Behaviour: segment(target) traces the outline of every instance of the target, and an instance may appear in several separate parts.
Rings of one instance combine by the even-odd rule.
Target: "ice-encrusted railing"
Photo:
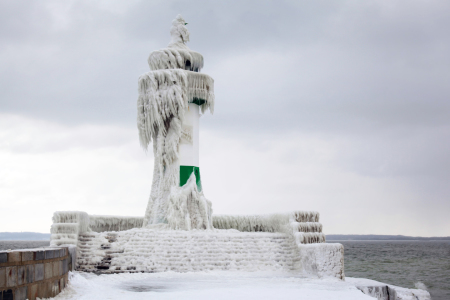
[[[249,215],[212,215],[213,228],[218,229],[235,229],[242,232],[273,232],[292,233],[296,241],[301,244],[317,243],[321,243],[325,242],[325,236],[322,232],[322,224],[318,223],[320,214],[316,212],[297,211],[287,214]],[[53,218],[53,224],[51,228],[52,237],[51,235],[52,244],[56,245],[69,244],[77,244],[79,234],[87,232],[123,231],[135,228],[140,228],[143,224],[143,217],[110,216],[106,215],[89,215],[85,212],[73,211],[66,212],[55,212]]]
[[[134,228],[138,228],[142,227],[143,223],[143,217],[129,217],[119,216],[97,215],[89,215],[90,223],[90,230],[95,232],[118,231],[123,231],[128,230]]]
[[[203,57],[200,53],[187,49],[165,48],[157,51],[153,51],[150,55],[148,59],[148,63],[151,70],[172,69],[180,69],[192,71],[199,72],[203,67],[204,62]]]
[[[120,231],[129,230],[129,229],[142,227],[143,221],[143,217],[108,216],[106,215],[89,215],[85,212],[75,211],[65,211],[63,212],[59,211],[54,213],[53,218],[53,223],[51,226],[51,246],[67,245],[68,244],[77,245],[79,235],[84,233],[91,232]]]
[[[291,213],[283,214],[253,215],[213,215],[213,226],[217,229],[234,229],[245,232],[280,232],[292,234],[297,243],[305,244],[314,243],[325,243],[325,236],[322,232],[322,226],[319,222],[320,213],[316,212],[296,211]]]
[[[69,244],[77,245],[78,241],[78,235],[85,232],[89,230],[89,216],[86,212],[76,211],[58,211],[54,213],[52,220],[53,220],[53,223],[51,226],[51,246],[57,246]]]
[[[282,232],[290,236],[297,247],[298,257],[295,268],[307,276],[312,275],[320,277],[333,277],[344,280],[345,276],[344,271],[344,249],[342,245],[337,243],[325,243],[326,239],[322,231],[322,224],[319,223],[319,212],[314,212],[296,211],[289,214],[256,215],[250,216],[213,216],[213,224],[216,229],[236,229],[240,231],[256,232],[260,231],[267,232]]]

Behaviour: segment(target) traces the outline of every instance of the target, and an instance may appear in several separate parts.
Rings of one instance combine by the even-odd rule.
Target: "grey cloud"
[[[171,20],[180,12],[187,19],[191,33],[190,47],[205,56],[205,72],[214,77],[217,103],[214,116],[201,117],[202,127],[255,145],[255,149],[274,137],[306,132],[338,145],[337,159],[342,170],[373,178],[404,178],[423,203],[448,203],[450,132],[450,38],[447,32],[450,25],[450,3],[443,1],[229,1],[149,1],[108,3],[85,1],[62,2],[56,1],[31,2],[19,1],[4,1],[0,5],[0,111],[59,122],[67,126],[92,123],[134,127],[136,116],[137,77],[149,70],[146,62],[149,52],[167,46]]]
[[[118,122],[131,125],[135,118],[136,80],[139,75],[147,71],[146,58],[149,52],[165,46],[169,38],[168,32],[171,20],[176,13],[182,12],[189,21],[192,39],[190,47],[204,53],[206,61],[205,72],[211,71],[216,80],[218,107],[215,120],[208,125],[225,129],[230,127],[230,113],[241,127],[259,130],[268,113],[278,121],[270,129],[300,128],[326,130],[343,129],[374,127],[370,122],[377,124],[429,122],[445,122],[449,112],[447,78],[449,41],[443,30],[449,22],[446,17],[449,5],[436,1],[424,7],[420,2],[409,3],[369,2],[348,1],[339,4],[329,1],[319,1],[312,3],[255,1],[226,3],[205,1],[142,2],[112,11],[92,2],[76,1],[71,5],[56,5],[54,1],[42,4],[19,2],[5,4],[1,38],[4,44],[1,75],[2,83],[1,106],[4,110],[58,120],[62,122]],[[263,85],[256,79],[262,75],[248,71],[245,78],[239,78],[239,72],[247,67],[244,60],[229,70],[218,69],[217,64],[224,60],[233,60],[233,56],[247,54],[249,63],[261,51],[277,53],[279,57],[266,56],[267,61],[289,56],[290,60],[275,73],[263,66],[254,72],[263,72],[266,80],[279,81],[284,84]],[[246,87],[233,81],[237,79],[245,81]],[[236,94],[236,84],[241,90]]]

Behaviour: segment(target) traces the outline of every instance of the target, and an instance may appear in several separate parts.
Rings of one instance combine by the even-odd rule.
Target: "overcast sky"
[[[359,1],[91,1],[0,1],[0,231],[28,231],[49,232],[53,212],[59,210],[79,210],[94,214],[143,216],[150,191],[154,155],[140,149],[136,124],[137,78],[148,70],[147,59],[150,52],[168,46],[171,21],[180,12],[187,21],[191,35],[190,48],[203,54],[206,67],[201,71],[215,78],[216,107],[214,115],[206,114],[201,118],[200,143],[200,165],[205,196],[212,201],[214,214],[257,214],[298,210],[316,210],[320,212],[325,234],[396,234],[430,236],[450,236],[450,20],[450,1]]]

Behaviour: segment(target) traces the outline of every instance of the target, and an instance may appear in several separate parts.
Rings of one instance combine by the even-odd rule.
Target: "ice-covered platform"
[[[365,279],[353,279],[344,281],[331,278],[323,279],[305,278],[298,275],[286,272],[235,272],[213,271],[215,272],[179,273],[175,272],[155,273],[144,273],[104,275],[97,276],[90,273],[75,273],[71,278],[69,286],[54,300],[63,300],[82,299],[86,300],[95,299],[191,299],[199,300],[206,299],[213,299],[217,300],[226,299],[281,299],[286,300],[293,299],[322,300],[326,299],[341,300],[365,300],[376,299],[371,295],[367,295],[354,284]],[[421,290],[404,289],[391,286],[392,291],[404,291],[383,299],[396,300],[426,300],[430,299],[428,292]],[[373,282],[371,284],[384,285],[378,282]]]
[[[83,212],[55,212],[53,219],[51,245],[75,244],[78,248],[77,270],[88,272],[103,273],[164,272],[169,271],[184,272],[220,270],[237,271],[291,271],[297,274],[344,279],[343,245],[324,243],[325,239],[317,212],[306,212],[298,211],[288,214],[279,214],[255,216],[213,216],[214,229],[205,230],[176,230],[165,224],[160,224],[149,227],[142,227],[142,218],[133,217],[91,216]]]

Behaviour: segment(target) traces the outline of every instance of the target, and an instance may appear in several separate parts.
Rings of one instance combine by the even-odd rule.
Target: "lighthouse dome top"
[[[148,63],[151,70],[172,69],[182,69],[197,72],[199,72],[203,66],[203,57],[200,53],[190,50],[186,44],[189,40],[189,36],[190,34],[186,26],[188,24],[180,14],[172,21],[172,26],[170,32],[171,36],[171,40],[167,48],[166,48],[151,52],[148,59]]]

